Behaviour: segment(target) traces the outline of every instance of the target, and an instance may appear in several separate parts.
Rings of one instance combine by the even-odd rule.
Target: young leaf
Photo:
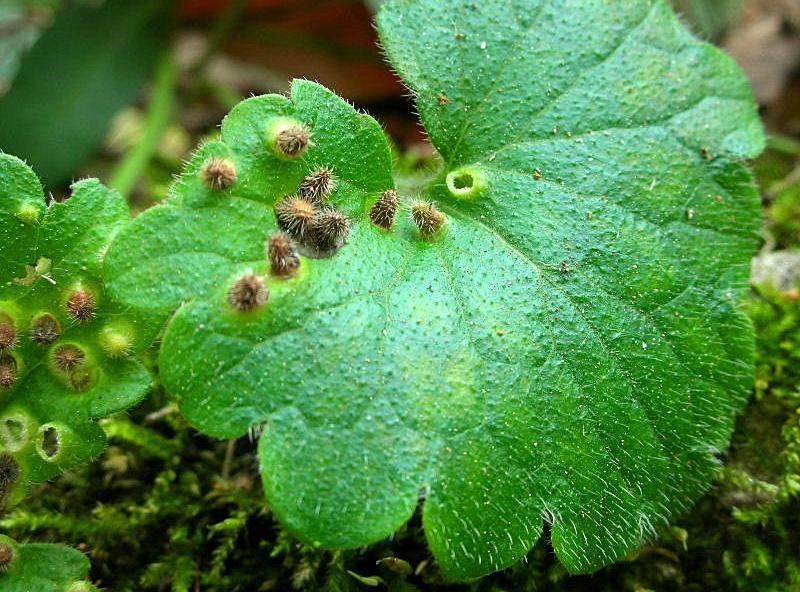
[[[0,242],[3,246],[0,273],[0,474],[0,500],[3,504],[16,502],[24,493],[24,483],[49,479],[55,474],[100,452],[104,440],[102,430],[93,420],[136,404],[147,392],[151,381],[147,370],[130,356],[151,343],[157,327],[146,324],[137,316],[119,307],[105,294],[102,279],[103,258],[109,242],[130,217],[123,198],[91,178],[73,184],[71,197],[65,202],[46,206],[40,183],[29,167],[15,157],[0,153]]]
[[[171,315],[159,355],[162,379],[193,426],[213,435],[230,438],[262,423],[262,477],[270,506],[286,527],[308,543],[326,547],[358,547],[388,535],[409,519],[423,490],[425,530],[434,553],[447,575],[462,580],[516,563],[534,544],[548,520],[555,551],[570,572],[591,572],[635,548],[705,492],[752,382],[752,330],[739,305],[758,226],[759,199],[741,159],[757,155],[764,140],[746,80],[727,57],[688,34],[664,2],[516,1],[397,0],[381,10],[379,28],[387,53],[418,98],[419,113],[445,164],[420,200],[397,199],[391,188],[389,148],[378,125],[314,83],[294,82],[291,99],[267,95],[243,102],[224,120],[221,139],[199,149],[168,203],[148,211],[121,232],[106,258],[109,290],[123,302],[161,318]],[[315,203],[283,197],[300,191],[319,168],[331,169],[340,182],[325,203],[350,217],[346,243],[328,253],[314,247]],[[279,227],[276,216],[301,245],[300,267],[293,275],[271,274],[264,245]],[[209,170],[237,171],[224,186],[209,181]]]
[[[41,543],[19,543],[4,535],[0,535],[0,592],[51,592],[55,591],[72,592],[91,592],[97,589],[86,580],[90,565],[86,556],[74,549],[62,545]]]

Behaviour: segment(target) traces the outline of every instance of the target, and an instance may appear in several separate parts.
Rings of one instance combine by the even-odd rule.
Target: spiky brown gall
[[[299,268],[300,264],[300,259],[297,251],[290,237],[282,232],[273,234],[269,239],[267,246],[267,254],[272,273],[278,276],[287,277],[295,274]]]
[[[295,158],[302,155],[308,148],[311,143],[312,133],[309,129],[302,125],[289,123],[278,131],[276,138],[276,147],[281,154],[289,158]]]
[[[344,242],[349,234],[351,225],[349,218],[343,212],[331,207],[320,209],[315,218],[313,224],[313,241],[316,248],[321,251],[328,251],[340,247]]]
[[[218,157],[212,157],[205,162],[201,170],[201,177],[203,181],[208,187],[218,190],[223,190],[232,186],[237,181],[237,171],[235,163],[230,158]]]
[[[251,311],[265,304],[269,296],[269,290],[263,278],[251,273],[246,273],[237,279],[228,291],[227,299],[229,304],[233,309],[244,312]]]
[[[52,315],[48,313],[44,313],[32,321],[29,333],[32,340],[39,345],[47,345],[53,342],[61,336],[61,328],[57,319]]]
[[[18,343],[18,336],[16,328],[14,324],[10,319],[4,320],[0,319],[0,353],[6,351],[13,349]]]
[[[72,318],[79,323],[88,321],[94,316],[95,312],[96,304],[94,296],[85,289],[79,288],[71,293],[66,303],[66,307],[67,311]]]
[[[15,383],[18,377],[18,367],[16,359],[12,356],[8,355],[0,355],[0,388],[9,388]]]
[[[369,212],[370,220],[379,227],[387,230],[391,229],[394,223],[396,214],[398,207],[398,195],[396,191],[390,189],[384,192],[371,208]]]
[[[14,548],[10,543],[0,542],[0,572],[5,572],[10,566],[14,561],[16,557],[16,552]]]
[[[337,180],[330,167],[321,167],[314,170],[305,176],[299,187],[299,195],[319,206],[324,205],[328,197],[335,191],[337,184]]]
[[[303,240],[307,238],[311,229],[315,217],[317,213],[317,208],[312,202],[305,198],[298,196],[286,196],[276,204],[275,209],[277,219],[280,227],[292,237],[299,240]]]
[[[53,351],[52,356],[53,363],[57,369],[63,372],[68,373],[82,366],[86,360],[86,356],[83,350],[76,345],[70,344],[66,344],[58,347]]]
[[[423,236],[428,237],[437,233],[443,225],[446,219],[445,214],[440,211],[434,202],[417,202],[411,206],[411,216],[412,220]]]
[[[0,454],[0,498],[7,494],[9,489],[17,483],[21,475],[21,468],[15,458],[9,454],[5,453]]]

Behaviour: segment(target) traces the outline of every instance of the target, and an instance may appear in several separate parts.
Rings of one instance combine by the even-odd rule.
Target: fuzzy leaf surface
[[[14,346],[0,354],[4,361],[13,358],[17,376],[13,385],[0,388],[0,454],[13,456],[23,472],[18,484],[49,479],[59,472],[100,452],[104,441],[103,432],[94,420],[127,408],[142,399],[152,383],[148,371],[129,355],[146,348],[159,328],[126,311],[105,296],[102,279],[103,257],[111,239],[130,218],[124,198],[92,178],[73,183],[71,197],[65,202],[46,205],[40,182],[28,166],[15,157],[0,153],[0,242],[2,246],[0,278],[0,322],[13,325],[17,338]],[[96,304],[90,319],[80,322],[70,315],[65,303],[79,287],[91,293]],[[71,372],[58,371],[53,362],[54,351],[68,343],[79,347],[85,353],[85,362]],[[55,318],[60,335],[50,344],[36,342],[32,337],[32,326],[45,312]],[[110,357],[102,347],[102,335],[111,328],[123,332],[131,341],[125,355]],[[57,438],[55,454],[50,457],[36,447],[43,443],[45,425],[56,424],[50,436]],[[24,486],[2,494],[15,502],[24,492]]]
[[[389,233],[371,224],[366,213],[379,194],[391,186],[389,150],[378,126],[317,85],[296,81],[291,98],[261,97],[242,102],[224,122],[221,140],[201,148],[168,203],[143,214],[113,244],[107,260],[111,292],[133,307],[170,318],[160,354],[162,378],[193,425],[220,438],[241,435],[252,425],[264,426],[260,449],[264,485],[271,507],[287,528],[307,542],[326,547],[357,547],[388,535],[409,519],[423,490],[425,531],[434,554],[449,577],[467,580],[513,564],[525,555],[550,521],[553,548],[570,572],[589,572],[620,558],[705,492],[752,382],[753,332],[739,305],[759,224],[759,200],[743,160],[759,153],[764,140],[747,82],[727,56],[690,36],[664,2],[516,1],[397,0],[384,6],[378,20],[383,44],[398,71],[417,96],[420,115],[445,167],[425,192],[448,216],[444,232],[425,240],[404,212]],[[270,301],[259,311],[242,315],[228,307],[225,294],[236,277],[248,269],[267,276],[263,241],[277,227],[271,204],[297,188],[302,176],[319,163],[334,167],[343,182],[331,199],[354,223],[347,244],[331,259],[306,259],[297,278],[269,278]],[[293,116],[313,129],[315,146],[291,164],[272,156],[264,145],[266,121],[275,116]],[[231,157],[242,175],[224,192],[209,190],[198,179],[199,166],[212,154]]]

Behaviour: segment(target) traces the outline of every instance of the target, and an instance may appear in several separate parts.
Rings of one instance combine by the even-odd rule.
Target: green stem
[[[153,94],[148,110],[144,133],[141,139],[125,156],[117,168],[109,184],[113,188],[120,192],[124,196],[128,197],[136,182],[149,163],[155,151],[169,121],[173,102],[173,97],[176,79],[176,69],[173,61],[169,55],[165,54],[160,60],[155,76]]]
[[[193,73],[201,72],[207,65],[213,56],[225,42],[237,24],[243,12],[247,5],[247,0],[230,0],[225,10],[216,22],[210,38],[208,46],[198,62],[192,69]]]

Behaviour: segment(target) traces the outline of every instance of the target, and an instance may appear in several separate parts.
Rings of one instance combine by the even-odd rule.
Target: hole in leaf
[[[26,421],[23,417],[11,416],[0,421],[0,444],[4,448],[11,451],[17,451],[24,447],[29,441],[29,427]]]
[[[461,199],[473,199],[481,196],[486,186],[486,180],[481,170],[474,166],[469,166],[449,173],[446,178],[446,182],[448,189],[452,196]]]
[[[58,430],[54,427],[51,426],[46,428],[42,433],[41,439],[40,452],[42,454],[48,459],[52,459],[59,453],[61,444],[60,443],[60,438]]]
[[[457,189],[469,189],[473,187],[474,180],[471,174],[467,173],[462,173],[457,175],[453,179],[453,186]]]

